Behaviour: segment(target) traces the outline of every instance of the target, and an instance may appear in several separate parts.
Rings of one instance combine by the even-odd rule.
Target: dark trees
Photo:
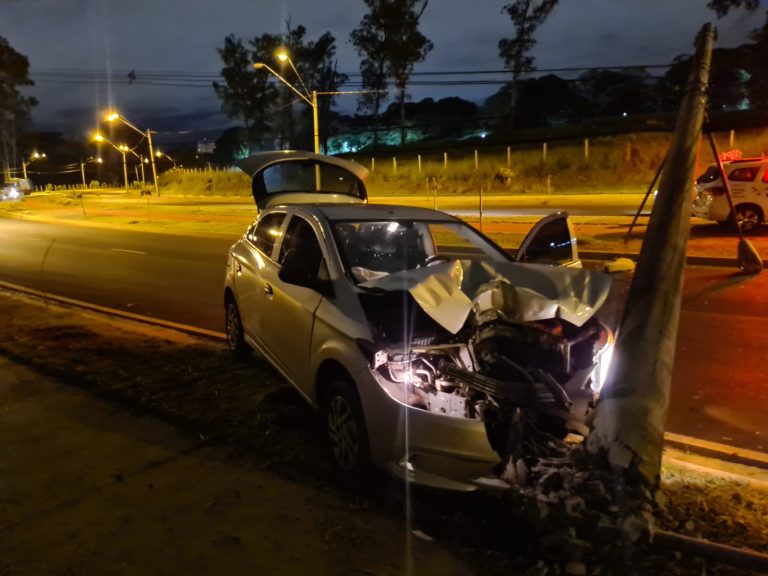
[[[652,109],[654,105],[650,75],[643,69],[627,70],[622,71],[610,70],[595,70],[589,71],[579,76],[577,84],[579,93],[589,100],[593,108],[592,115],[601,116],[618,116],[646,112]]]
[[[539,26],[543,23],[557,4],[559,0],[516,0],[504,6],[502,12],[507,14],[511,20],[514,31],[514,36],[500,40],[498,44],[499,54],[506,66],[512,73],[512,85],[509,91],[509,100],[508,111],[510,127],[513,125],[517,95],[517,82],[523,74],[533,71],[535,68],[533,64],[534,60],[529,54],[536,42],[534,35]]]
[[[405,101],[407,85],[414,66],[424,60],[433,47],[432,43],[419,31],[419,20],[427,5],[429,0],[364,0],[369,11],[363,18],[358,28],[351,33],[350,38],[361,58],[361,69],[364,87],[369,90],[381,90],[385,88],[387,79],[392,79],[398,92],[398,98],[401,112],[400,125],[401,134],[400,145],[404,144],[406,139],[405,118]],[[373,115],[377,117],[382,100],[375,94],[374,97],[361,101],[372,108]]]
[[[306,40],[306,29],[302,26],[292,27],[288,21],[285,36],[265,33],[248,41],[248,46],[233,35],[227,36],[223,47],[217,49],[224,65],[221,71],[224,83],[213,82],[213,87],[221,102],[222,111],[230,117],[242,121],[249,139],[261,141],[279,127],[282,142],[290,142],[293,146],[294,126],[293,110],[296,96],[290,89],[280,90],[278,81],[265,69],[254,69],[254,63],[261,62],[275,68],[275,53],[281,49],[287,49],[299,75],[288,64],[278,71],[285,79],[309,97],[308,91],[333,92],[347,78],[336,71],[334,37],[328,31],[315,41]],[[322,118],[328,119],[333,101],[332,96],[321,100],[319,110]],[[311,125],[311,111],[305,107],[302,114],[303,124]],[[326,138],[328,124],[321,122],[321,126],[326,126]]]
[[[26,56],[19,53],[10,45],[6,39],[0,36],[0,144],[2,148],[4,171],[7,175],[11,166],[16,164],[16,136],[18,127],[28,119],[31,108],[37,104],[36,99],[22,95],[18,88],[35,85],[29,76],[29,62]]]
[[[274,85],[269,82],[268,71],[254,69],[253,62],[259,61],[279,44],[279,38],[271,35],[264,35],[249,42],[254,50],[249,50],[243,45],[241,40],[233,35],[225,37],[224,48],[217,48],[224,65],[221,71],[225,84],[214,82],[213,87],[221,102],[222,111],[229,117],[241,120],[247,132],[255,138],[261,138],[271,128],[267,112],[277,94]]]

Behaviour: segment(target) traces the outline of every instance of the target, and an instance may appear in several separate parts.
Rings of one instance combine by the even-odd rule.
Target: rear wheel
[[[735,209],[737,223],[743,232],[747,233],[755,231],[763,220],[763,214],[761,209],[757,206],[750,204],[737,205]]]
[[[323,417],[332,460],[338,470],[353,480],[360,480],[369,473],[371,468],[368,437],[359,398],[353,385],[346,380],[340,379],[334,381],[327,390],[323,404]]]
[[[250,348],[245,341],[242,322],[237,304],[233,296],[226,297],[225,312],[225,322],[227,345],[231,352],[237,356],[243,356],[250,352]]]

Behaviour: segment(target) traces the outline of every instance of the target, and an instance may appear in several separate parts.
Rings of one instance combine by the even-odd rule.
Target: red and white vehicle
[[[736,220],[744,232],[751,232],[765,221],[765,216],[768,211],[768,157],[742,159],[724,162],[724,167],[733,198]],[[700,218],[716,221],[725,224],[733,219],[719,169],[714,163],[696,180],[696,197],[693,204],[693,215]]]

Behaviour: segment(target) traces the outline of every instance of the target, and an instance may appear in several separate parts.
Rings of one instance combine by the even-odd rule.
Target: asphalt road
[[[226,251],[233,239],[216,239],[68,226],[0,218],[0,279],[37,289],[106,306],[209,329],[222,331],[223,317],[221,298]],[[733,270],[722,268],[689,267],[686,271],[685,289],[668,426],[669,431],[756,450],[768,451],[768,389],[764,359],[765,335],[768,331],[768,273],[749,279],[735,275]]]

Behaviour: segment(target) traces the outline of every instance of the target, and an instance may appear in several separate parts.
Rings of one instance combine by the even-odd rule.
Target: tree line
[[[510,19],[510,37],[498,40],[498,55],[510,73],[509,81],[481,107],[456,97],[436,101],[407,102],[407,92],[415,65],[426,60],[434,45],[420,30],[421,20],[428,11],[429,0],[362,0],[368,10],[348,37],[360,57],[361,91],[355,118],[341,119],[334,109],[336,94],[349,79],[337,70],[336,39],[329,31],[312,40],[304,26],[287,21],[284,34],[262,34],[246,41],[229,34],[217,50],[222,60],[221,81],[212,83],[225,114],[241,123],[241,127],[229,131],[221,145],[230,157],[249,153],[249,143],[263,143],[268,136],[295,146],[308,146],[311,109],[295,105],[295,95],[275,82],[267,70],[253,68],[253,62],[273,62],[276,49],[287,49],[295,66],[279,69],[287,80],[301,89],[308,87],[323,94],[317,101],[322,140],[325,144],[343,120],[346,128],[365,130],[370,136],[368,144],[376,148],[386,128],[387,143],[393,144],[391,127],[396,126],[401,146],[406,141],[409,124],[430,125],[428,133],[449,137],[469,123],[492,132],[534,126],[557,126],[596,116],[609,116],[675,109],[682,94],[689,57],[678,57],[660,79],[644,69],[591,70],[574,79],[552,75],[530,78],[536,67],[530,52],[536,44],[535,33],[559,5],[559,0],[514,0],[503,5],[502,13]],[[740,48],[715,51],[711,98],[714,110],[746,108],[768,111],[768,70],[762,65],[768,52],[768,21]],[[5,167],[15,165],[17,134],[28,120],[37,100],[22,93],[23,88],[35,85],[29,74],[29,61],[0,36],[0,151]],[[757,10],[760,0],[710,0],[708,6],[720,17],[735,9]],[[397,96],[388,103],[390,91]]]
[[[509,80],[481,106],[456,97],[408,103],[407,91],[415,65],[425,60],[434,45],[419,29],[429,0],[362,0],[368,10],[349,37],[360,58],[361,93],[357,95],[357,113],[354,118],[342,118],[333,110],[336,94],[324,94],[319,100],[321,139],[327,151],[329,138],[343,125],[345,133],[366,132],[366,138],[357,140],[374,149],[382,143],[404,145],[409,133],[413,138],[458,136],[470,123],[488,133],[501,133],[511,129],[572,124],[596,117],[617,117],[676,109],[683,94],[690,56],[678,56],[661,76],[644,68],[606,69],[589,70],[573,79],[550,74],[531,78],[536,69],[531,50],[536,44],[535,33],[558,6],[560,0],[516,0],[501,7],[511,24],[511,35],[498,41],[498,56],[510,73]],[[232,130],[221,138],[221,152],[228,156],[248,153],[248,143],[263,143],[267,136],[295,145],[309,147],[310,111],[306,105],[292,106],[295,98],[289,89],[277,85],[266,69],[254,70],[253,61],[273,62],[276,49],[287,48],[297,68],[283,67],[279,71],[289,82],[300,87],[301,79],[320,93],[337,93],[348,79],[336,71],[336,39],[327,31],[316,41],[308,40],[306,28],[287,22],[285,35],[263,34],[249,41],[247,49],[239,39],[229,35],[220,51],[224,84],[213,84],[225,114],[243,121],[243,128]],[[768,102],[761,97],[766,79],[762,56],[768,49],[768,23],[752,33],[751,42],[734,49],[720,49],[715,52],[710,96],[714,112],[765,107]],[[757,10],[759,0],[713,0],[707,5],[720,17],[734,9]],[[398,132],[399,142],[393,140],[393,133]]]

